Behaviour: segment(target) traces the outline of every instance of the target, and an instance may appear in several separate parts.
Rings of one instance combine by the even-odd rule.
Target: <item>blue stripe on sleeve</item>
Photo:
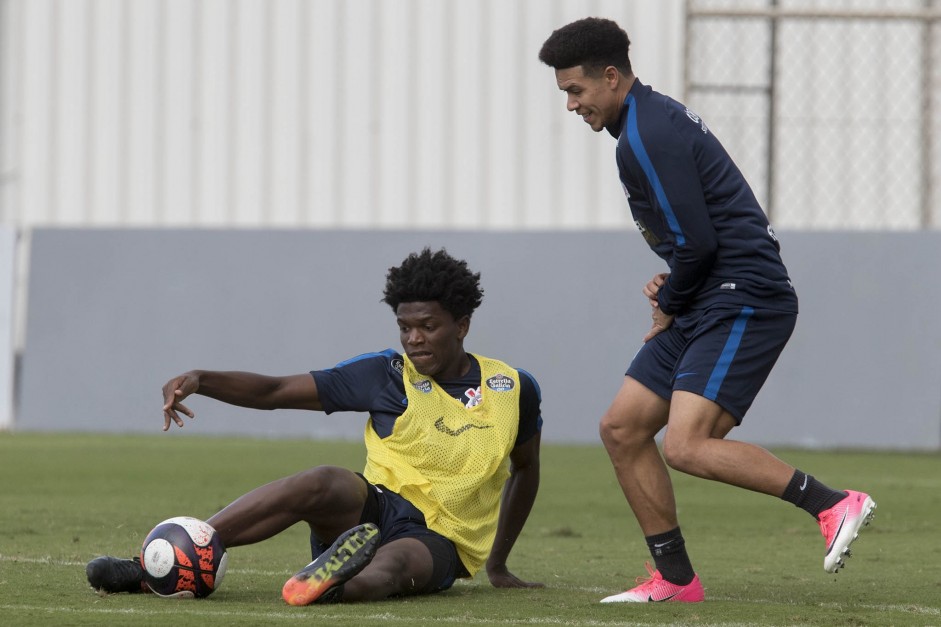
[[[625,101],[628,106],[627,131],[629,143],[641,167],[644,171],[654,191],[664,213],[668,224],[676,239],[676,244],[682,247],[685,243],[685,238],[654,167],[646,151],[640,136],[637,123],[636,102],[633,94],[629,94]]]
[[[739,346],[749,318],[755,313],[752,307],[745,306],[733,324],[732,329],[717,363],[713,370],[702,396],[713,401],[717,398],[718,392]]]
[[[396,352],[394,349],[390,348],[380,352],[375,352],[365,353],[343,361],[335,365],[337,368],[365,359],[381,356],[388,358],[391,358]]]
[[[517,370],[521,375],[525,375],[529,379],[536,391],[538,400],[541,402],[542,400],[541,389],[538,383],[533,375],[527,371],[518,367]]]

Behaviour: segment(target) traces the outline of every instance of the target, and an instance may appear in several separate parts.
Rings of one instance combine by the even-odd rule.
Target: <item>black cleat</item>
[[[91,588],[102,594],[110,594],[122,592],[138,593],[149,590],[143,582],[144,571],[141,565],[139,556],[132,559],[124,559],[107,556],[92,559],[86,566],[86,575]]]

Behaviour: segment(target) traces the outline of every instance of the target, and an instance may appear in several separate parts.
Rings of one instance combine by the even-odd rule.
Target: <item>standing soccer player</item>
[[[877,504],[864,492],[834,490],[757,446],[723,438],[741,422],[793,331],[798,311],[797,297],[779,253],[780,247],[764,213],[741,172],[700,117],[681,104],[641,83],[631,71],[628,35],[612,20],[586,17],[552,32],[539,53],[540,60],[554,69],[558,87],[567,94],[567,110],[576,112],[596,132],[606,130],[617,139],[616,158],[620,177],[634,220],[651,249],[666,262],[670,272],[656,275],[642,288],[652,310],[652,325],[628,369],[622,386],[600,423],[600,432],[622,489],[643,532],[656,567],[644,583],[601,602],[703,601],[703,587],[691,564],[679,526],[673,490],[667,468],[778,497],[807,511],[817,519],[826,543],[824,570],[833,574],[840,569],[861,527],[869,522]],[[661,456],[654,438],[667,425]]]

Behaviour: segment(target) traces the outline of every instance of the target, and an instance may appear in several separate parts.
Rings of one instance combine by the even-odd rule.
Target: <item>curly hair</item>
[[[480,274],[471,272],[467,266],[466,261],[456,259],[449,255],[444,248],[434,253],[427,247],[419,253],[412,253],[397,267],[389,268],[386,278],[386,284],[382,301],[390,305],[393,311],[397,311],[399,304],[405,302],[427,302],[436,301],[456,319],[471,315],[482,302],[483,290],[479,284]]]
[[[543,45],[539,53],[539,60],[556,70],[582,66],[586,75],[597,76],[608,66],[613,66],[626,76],[632,73],[629,51],[630,41],[626,32],[617,25],[614,21],[602,18],[589,17],[573,22],[554,31]]]

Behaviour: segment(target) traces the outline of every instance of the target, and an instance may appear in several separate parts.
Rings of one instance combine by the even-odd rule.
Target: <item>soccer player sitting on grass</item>
[[[208,520],[228,548],[261,542],[302,521],[310,525],[312,562],[286,582],[281,593],[289,605],[377,600],[389,597],[432,593],[450,588],[457,578],[472,577],[484,564],[492,586],[504,588],[543,586],[521,580],[507,570],[507,558],[531,510],[539,487],[540,391],[531,375],[499,361],[465,352],[464,343],[473,313],[483,300],[478,274],[443,250],[433,252],[426,248],[388,271],[383,300],[394,310],[403,350],[364,354],[327,369],[280,378],[242,372],[191,371],[170,380],[164,387],[164,431],[194,415],[181,401],[195,392],[233,405],[261,409],[291,408],[324,411],[361,411],[370,414],[365,430],[366,464],[362,474],[338,467],[318,466],[260,487],[240,497]],[[139,561],[100,556],[86,566],[90,586],[103,593],[147,591]]]
[[[616,163],[633,218],[649,247],[666,262],[670,272],[655,275],[642,290],[651,308],[652,325],[627,370],[624,383],[601,421],[600,432],[623,492],[639,524],[656,565],[648,581],[601,602],[703,601],[704,590],[691,564],[678,523],[676,505],[667,465],[692,475],[775,496],[800,507],[816,518],[826,542],[824,570],[836,573],[861,527],[869,521],[876,506],[867,493],[832,489],[757,446],[724,438],[740,424],[793,331],[799,302],[779,253],[778,241],[745,178],[706,124],[690,109],[642,84],[632,72],[627,34],[612,20],[586,17],[556,30],[544,43],[538,58],[555,70],[556,86],[566,94],[566,105],[596,132],[606,131],[617,139]],[[665,428],[662,457],[654,437]]]

